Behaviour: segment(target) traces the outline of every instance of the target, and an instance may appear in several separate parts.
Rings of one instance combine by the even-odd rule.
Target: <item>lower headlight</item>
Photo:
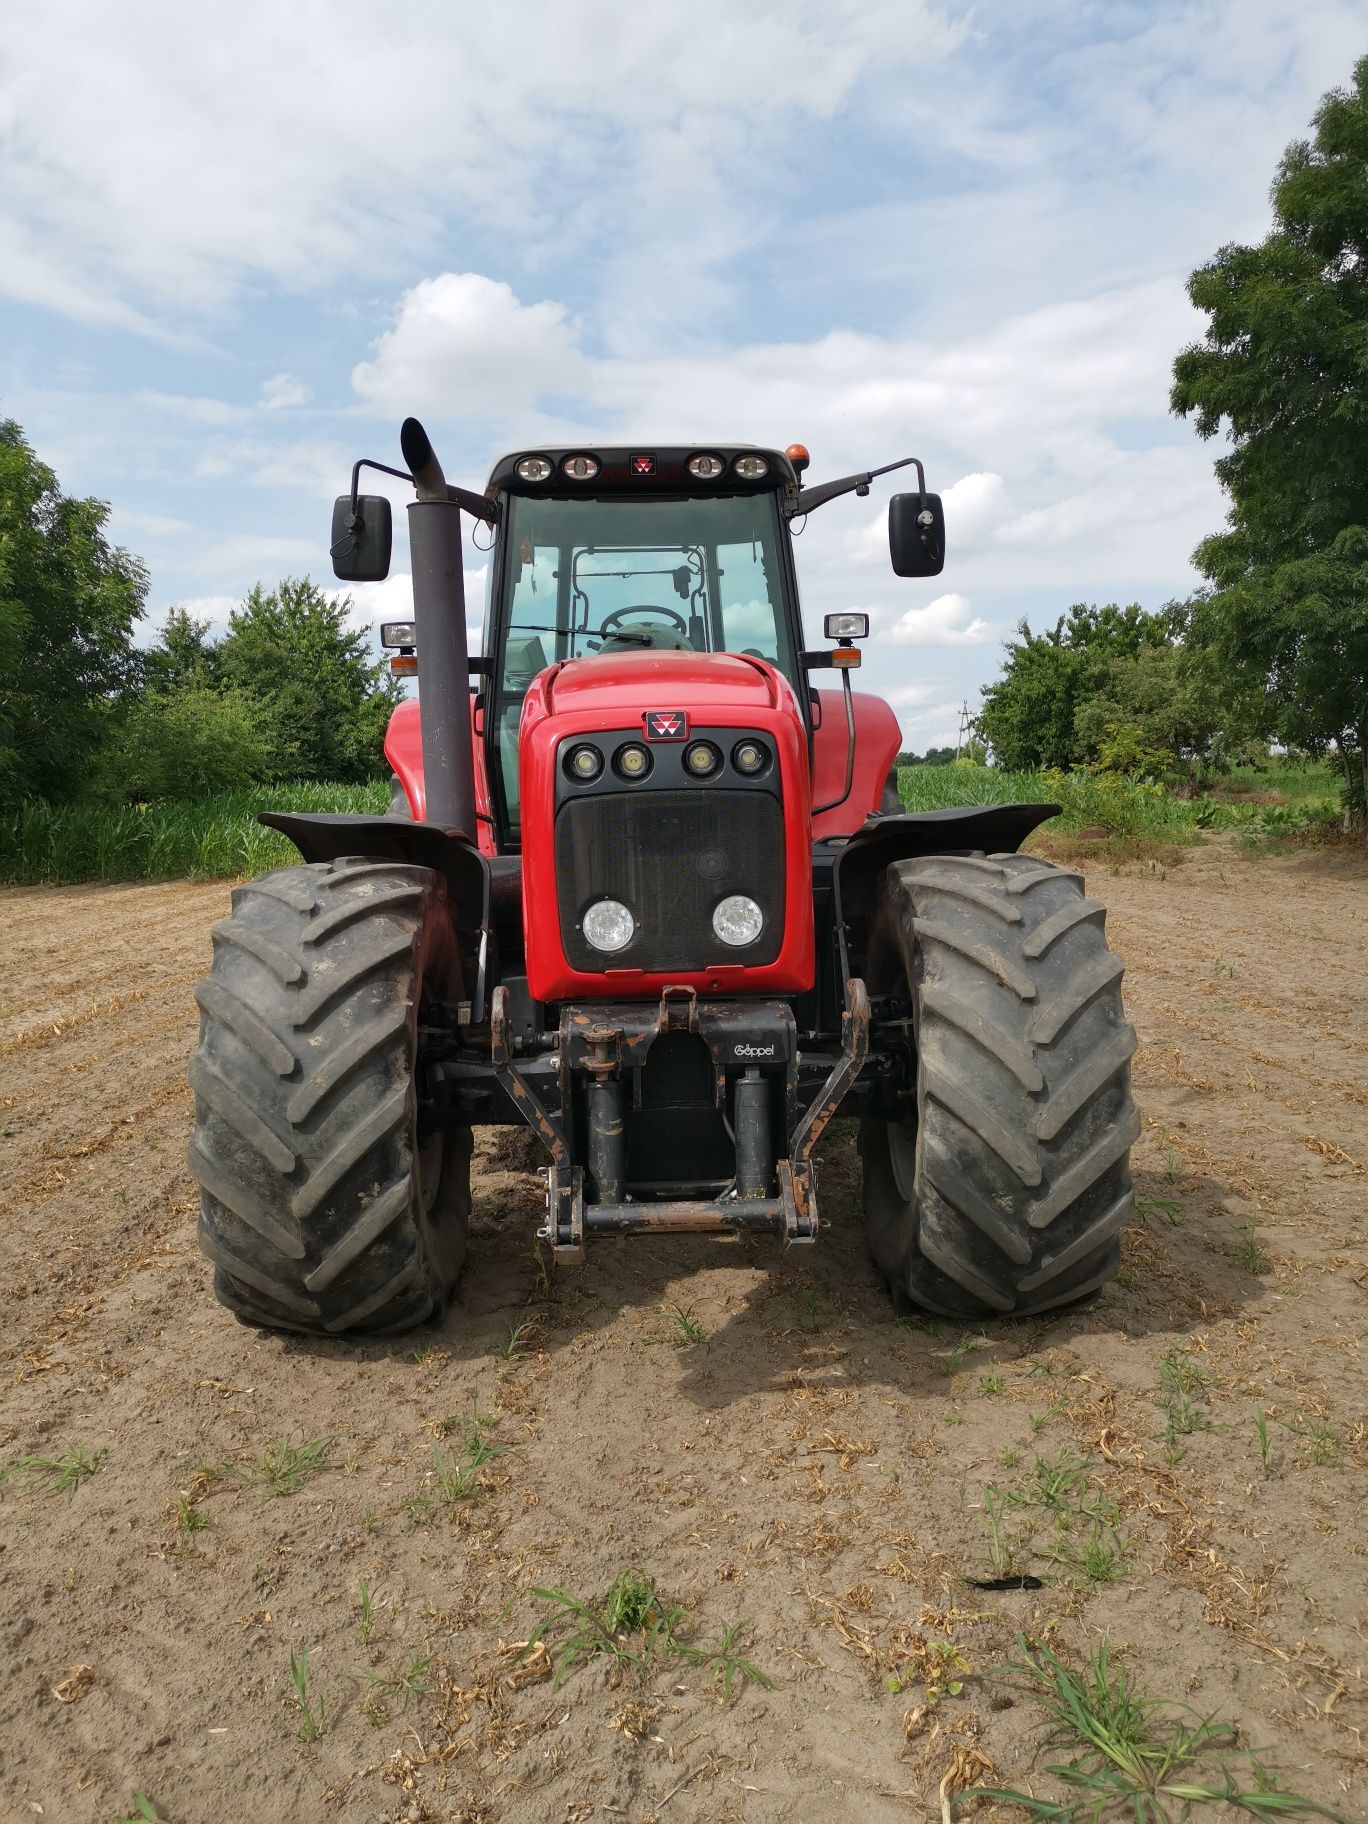
[[[595,949],[607,953],[614,953],[622,950],[630,943],[635,933],[635,922],[629,908],[615,900],[605,899],[594,904],[583,914],[582,927],[585,938]]]
[[[723,942],[734,947],[743,947],[754,943],[760,936],[764,923],[762,911],[758,904],[745,895],[729,895],[719,902],[712,915],[712,924],[715,935]]]

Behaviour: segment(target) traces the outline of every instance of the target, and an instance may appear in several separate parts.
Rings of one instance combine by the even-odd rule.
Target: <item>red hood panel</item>
[[[548,711],[561,713],[620,709],[626,703],[638,711],[700,706],[734,712],[740,719],[748,708],[776,708],[787,685],[768,663],[734,655],[645,650],[637,652],[565,661],[544,675]]]

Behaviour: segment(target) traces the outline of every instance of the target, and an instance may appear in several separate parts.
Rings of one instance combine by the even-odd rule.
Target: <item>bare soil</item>
[[[126,1819],[140,1791],[174,1824],[284,1820],[863,1820],[940,1817],[943,1793],[976,1779],[1053,1790],[1038,1761],[1042,1716],[1009,1665],[1025,1632],[1075,1661],[1105,1636],[1148,1690],[1231,1720],[1293,1787],[1351,1819],[1368,1815],[1365,1687],[1368,1259],[1368,868],[1346,852],[1251,860],[1215,843],[1176,869],[1094,877],[1128,973],[1145,1131],[1137,1153],[1140,1211],[1120,1281],[1082,1310],[978,1331],[897,1319],[863,1249],[853,1128],[827,1144],[820,1244],[809,1250],[702,1242],[600,1244],[582,1271],[544,1280],[531,1243],[541,1196],[528,1137],[493,1133],[480,1141],[474,1246],[458,1300],[441,1326],[398,1341],[317,1343],[244,1329],[212,1302],[183,1161],[192,1104],[183,1080],[219,885],[0,892],[0,1460],[105,1453],[70,1499],[11,1474],[0,1488],[0,1818]],[[544,1656],[514,1657],[546,1611],[534,1585],[596,1597],[633,1565],[684,1611],[679,1635],[704,1646],[744,1617],[745,1654],[774,1687],[742,1682],[724,1706],[709,1668],[663,1654],[644,1670],[598,1658],[553,1688]],[[321,1471],[274,1498],[258,1467],[274,1444],[328,1441]],[[480,1435],[498,1447],[462,1499],[442,1500],[433,1452],[459,1463],[478,1410]],[[305,1744],[288,1672],[291,1650],[310,1652],[309,1692],[328,1706],[321,1738]],[[1055,1506],[1002,1504],[1043,1488],[1039,1464],[1085,1466]],[[1009,1561],[1042,1588],[988,1592],[968,1585]],[[1090,1541],[1111,1556],[1115,1580],[1095,1581],[1082,1564]]]

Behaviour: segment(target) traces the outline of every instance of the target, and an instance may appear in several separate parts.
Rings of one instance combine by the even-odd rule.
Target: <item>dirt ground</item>
[[[475,1240],[459,1298],[441,1327],[390,1342],[321,1344],[244,1329],[212,1302],[183,1161],[192,1104],[183,1080],[219,885],[0,892],[0,1461],[104,1453],[70,1498],[15,1472],[0,1487],[0,1818],[127,1819],[139,1792],[172,1824],[302,1821],[861,1820],[940,1818],[944,1792],[977,1779],[1047,1791],[1040,1711],[1010,1666],[1024,1632],[1076,1662],[1104,1636],[1148,1691],[1232,1721],[1291,1786],[1349,1819],[1368,1816],[1366,1320],[1368,1316],[1368,866],[1334,851],[1254,860],[1215,844],[1165,874],[1097,875],[1140,1034],[1139,1212],[1121,1279],[1083,1310],[984,1330],[897,1320],[864,1255],[852,1128],[829,1139],[822,1185],[825,1230],[815,1250],[704,1242],[597,1245],[583,1270],[544,1281],[531,1241],[541,1197],[525,1135],[486,1135],[480,1148]],[[710,1666],[661,1652],[646,1669],[594,1659],[553,1688],[543,1655],[514,1656],[547,1611],[534,1585],[600,1597],[627,1566],[654,1577],[680,1637],[706,1649],[744,1619],[737,1647],[774,1685],[738,1682],[724,1706]],[[324,1732],[304,1743],[289,1659],[304,1650]],[[270,1452],[320,1442],[293,1492],[273,1493]],[[458,1472],[473,1436],[498,1449],[444,1500],[433,1455]],[[982,1591],[963,1581],[1007,1568],[1042,1580],[1036,1590]]]

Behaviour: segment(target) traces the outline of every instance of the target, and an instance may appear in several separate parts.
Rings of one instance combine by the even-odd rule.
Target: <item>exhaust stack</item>
[[[448,488],[441,466],[421,423],[411,416],[401,425],[401,449],[418,497],[408,508],[414,616],[420,664],[419,695],[427,822],[461,831],[473,843],[476,830],[469,688],[469,662],[461,540],[461,507]]]

